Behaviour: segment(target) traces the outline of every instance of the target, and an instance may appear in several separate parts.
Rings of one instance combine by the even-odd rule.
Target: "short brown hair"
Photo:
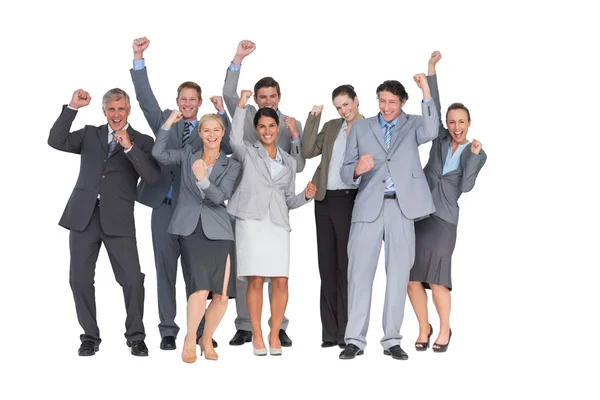
[[[446,121],[448,117],[448,113],[452,110],[463,110],[467,113],[468,121],[471,121],[470,117],[470,113],[468,109],[464,104],[456,102],[457,103],[452,103],[449,107],[446,113]]]
[[[187,88],[194,89],[197,91],[199,99],[202,99],[201,94],[202,91],[200,86],[196,83],[192,81],[187,81],[185,82],[184,82],[180,85],[179,86],[177,90],[177,97],[179,98],[180,93],[182,89]]]
[[[255,96],[259,89],[263,88],[274,87],[276,90],[279,97],[281,97],[280,88],[279,83],[271,77],[264,77],[257,82],[254,87],[254,92]]]

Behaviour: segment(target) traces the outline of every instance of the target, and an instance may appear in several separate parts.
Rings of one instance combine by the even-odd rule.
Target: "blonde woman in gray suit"
[[[363,118],[358,109],[360,103],[352,85],[341,85],[332,91],[332,102],[341,118],[330,120],[323,125],[321,132],[317,134],[323,107],[315,105],[309,114],[302,139],[302,156],[307,159],[321,155],[321,160],[312,180],[318,188],[315,198],[315,215],[319,271],[321,280],[320,307],[322,326],[322,342],[321,347],[325,348],[334,346],[345,347],[344,337],[348,316],[348,260],[347,249],[354,203],[358,190],[357,184],[349,185],[343,182],[340,175],[348,134],[354,122]]]
[[[299,207],[309,202],[316,194],[316,186],[309,182],[305,190],[295,195],[296,160],[276,145],[276,141],[279,128],[278,114],[270,108],[260,108],[252,121],[259,139],[252,144],[244,142],[244,122],[247,110],[246,105],[252,94],[250,90],[242,90],[238,104],[238,108],[234,114],[230,142],[234,156],[243,164],[243,172],[240,182],[227,207],[228,212],[236,218],[235,228],[237,269],[237,278],[248,282],[247,303],[251,322],[253,338],[253,351],[255,355],[266,355],[267,351],[262,336],[261,319],[264,281],[270,281],[272,286],[271,307],[271,331],[269,335],[270,355],[282,355],[279,332],[288,300],[289,253],[290,237],[289,210]]]
[[[221,116],[214,114],[206,114],[198,122],[198,131],[203,143],[201,150],[195,150],[189,143],[180,149],[169,149],[168,144],[171,135],[171,127],[183,118],[182,113],[174,109],[158,132],[152,154],[162,165],[181,165],[181,183],[178,202],[168,227],[168,233],[179,236],[183,263],[190,268],[190,284],[187,308],[187,330],[181,359],[188,363],[196,362],[196,332],[205,312],[206,320],[203,335],[199,342],[202,354],[209,360],[217,360],[218,356],[212,344],[212,337],[226,310],[229,297],[233,296],[235,291],[235,272],[230,271],[230,255],[233,250],[233,229],[224,201],[230,198],[241,168],[240,163],[227,157],[220,149],[221,142],[225,133],[225,127]],[[207,309],[206,305],[209,292],[212,292],[212,300]]]
[[[436,211],[427,218],[415,223],[416,248],[414,265],[411,270],[408,294],[419,322],[420,332],[415,345],[416,351],[424,351],[428,348],[433,329],[428,321],[427,298],[425,288],[431,289],[434,303],[440,320],[440,329],[438,337],[432,347],[434,352],[445,352],[448,348],[452,332],[449,321],[452,284],[451,277],[451,259],[455,245],[459,212],[458,199],[462,193],[469,192],[474,186],[477,177],[487,158],[479,140],[468,141],[467,135],[471,122],[469,110],[462,103],[452,103],[446,114],[446,123],[448,128],[444,128],[440,116],[438,137],[433,141],[428,162],[424,168],[425,176],[429,185]],[[427,81],[439,115],[441,107],[435,67],[442,55],[436,51],[432,55],[429,61]]]

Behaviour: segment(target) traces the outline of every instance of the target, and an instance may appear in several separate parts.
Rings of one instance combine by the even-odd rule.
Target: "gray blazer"
[[[137,201],[152,208],[160,207],[168,192],[170,187],[173,183],[172,204],[176,206],[179,194],[180,178],[180,168],[174,164],[161,166],[161,171],[158,181],[151,184],[142,179],[137,188]],[[139,70],[130,70],[137,100],[150,127],[155,135],[172,113],[171,109],[161,109],[154,95],[148,79],[147,68]],[[167,149],[180,149],[182,141],[185,120],[181,120],[170,128],[175,134],[169,135],[167,143]],[[230,126],[228,118],[225,113],[222,117],[225,127],[225,135],[222,141],[221,148],[227,155],[232,153],[229,143],[229,136]],[[198,133],[198,124],[190,134],[189,143],[195,152],[203,145]]]
[[[234,156],[242,162],[243,170],[241,179],[233,195],[229,201],[227,207],[228,212],[235,217],[258,220],[264,218],[269,210],[272,222],[283,227],[288,231],[291,231],[289,220],[289,210],[297,208],[309,202],[305,197],[305,191],[295,195],[296,164],[295,159],[280,148],[285,169],[272,179],[270,171],[270,159],[267,152],[258,140],[253,145],[244,141],[244,122],[246,118],[247,109],[238,109],[233,118],[230,138]]]
[[[280,122],[278,134],[276,140],[277,146],[289,154],[292,155],[296,162],[296,172],[302,172],[305,166],[305,160],[301,153],[301,141],[291,144],[291,133],[282,120],[285,116],[280,110]],[[237,89],[239,79],[240,71],[230,71],[228,68],[223,88],[223,98],[229,113],[233,118],[238,108],[239,96]],[[258,109],[251,105],[245,105],[248,110],[244,124],[244,140],[250,144],[254,143],[258,140],[258,136],[255,130],[253,121]],[[296,120],[296,126],[301,139],[302,135],[302,126],[300,122]]]
[[[470,151],[471,143],[466,146],[461,153],[459,167],[443,175],[443,167],[446,161],[448,149],[451,143],[451,137],[448,130],[442,125],[441,115],[438,122],[439,130],[438,137],[433,141],[428,161],[424,169],[426,178],[432,193],[433,200],[436,210],[434,214],[446,221],[456,225],[459,217],[459,207],[457,202],[462,193],[470,191],[474,186],[477,176],[488,158],[482,148],[479,154],[475,154]],[[441,110],[441,105],[436,75],[426,77],[439,115]]]
[[[352,222],[372,222],[378,217],[383,203],[386,178],[389,170],[395,186],[398,202],[404,216],[409,219],[414,219],[428,215],[435,211],[430,191],[421,164],[417,146],[432,140],[437,136],[439,116],[432,100],[422,103],[422,116],[410,115],[402,112],[392,134],[390,149],[386,148],[377,116],[354,122],[349,134],[341,174],[342,180],[348,184],[354,183],[354,169],[361,155],[370,154],[374,161],[374,167],[359,178],[359,189],[353,210]]]
[[[178,202],[168,227],[168,232],[177,235],[187,236],[193,233],[201,216],[203,233],[211,240],[234,240],[234,236],[231,221],[224,202],[230,198],[241,167],[240,163],[233,159],[228,158],[222,151],[217,159],[209,176],[210,187],[200,190],[195,176],[192,170],[193,163],[202,157],[202,149],[195,151],[192,146],[188,144],[182,149],[176,150],[168,149],[169,136],[176,136],[176,131],[172,131],[161,128],[157,134],[156,141],[152,149],[152,155],[160,163],[166,165],[181,165],[181,183]]]

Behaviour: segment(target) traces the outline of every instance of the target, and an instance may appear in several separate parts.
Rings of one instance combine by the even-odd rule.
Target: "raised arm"
[[[324,107],[323,105],[319,106],[315,105],[312,109],[308,116],[302,138],[302,155],[306,160],[317,156],[321,154],[324,138],[324,129],[319,133],[317,134],[321,118],[321,112]]]
[[[227,70],[223,90],[223,97],[227,108],[232,117],[235,116],[239,101],[240,100],[237,91],[237,87],[239,79],[241,65],[244,58],[250,54],[256,49],[256,45],[252,41],[246,40],[242,40],[237,47],[235,55],[230,65]]]
[[[160,163],[164,165],[175,164],[180,165],[181,163],[183,153],[183,149],[167,149],[168,140],[171,132],[171,126],[175,123],[181,120],[183,116],[181,112],[177,110],[173,110],[171,114],[157,133],[156,141],[152,149],[152,156]]]
[[[91,100],[89,93],[81,89],[79,89],[74,92],[71,100],[68,106],[64,105],[60,115],[52,127],[48,139],[48,145],[58,150],[77,154],[81,154],[81,147],[85,133],[85,128],[70,133],[70,129],[79,108],[87,106]]]
[[[436,65],[442,57],[441,53],[438,51],[434,51],[432,54],[428,63],[428,72],[427,81],[430,91],[432,97],[439,116],[439,126],[438,137],[442,137],[447,134],[447,130],[444,128],[442,119],[441,114],[441,103],[438,86],[437,80],[436,69]]]
[[[161,110],[150,85],[143,55],[144,52],[151,42],[145,37],[133,40],[134,63],[134,67],[130,70],[137,100],[150,127],[155,135],[171,114],[171,110]]]
[[[474,187],[476,179],[481,169],[487,160],[487,156],[482,147],[482,143],[475,139],[471,142],[470,151],[465,150],[461,156],[461,164],[465,157],[464,165],[462,167],[463,172],[462,174],[460,187],[462,192],[469,192]]]
[[[415,75],[413,79],[414,79],[418,86],[422,91],[423,95],[422,108],[422,125],[418,126],[416,134],[416,138],[418,145],[420,145],[435,139],[438,136],[439,128],[438,122],[439,120],[438,116],[439,114],[432,100],[431,94],[425,74],[421,73]]]
[[[238,110],[234,112],[230,137],[230,143],[234,156],[236,156],[239,161],[243,161],[247,152],[244,142],[244,123],[246,116],[247,108],[246,104],[253,93],[249,90],[242,90],[239,102],[236,106]]]

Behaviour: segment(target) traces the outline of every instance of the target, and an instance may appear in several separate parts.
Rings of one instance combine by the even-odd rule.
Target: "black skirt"
[[[430,284],[434,284],[444,286],[452,291],[451,270],[451,259],[455,246],[457,234],[457,225],[452,224],[434,215],[428,217],[415,223],[415,236],[416,240],[415,249],[415,262],[411,270],[410,277],[410,281],[422,282],[425,288],[430,289]]]
[[[204,233],[202,227],[201,218],[199,218],[197,226],[193,233],[188,236],[180,236],[181,252],[182,260],[189,271],[190,277],[190,283],[189,294],[199,290],[208,290],[213,293],[222,295],[225,277],[227,256],[230,255],[230,269],[226,295],[231,298],[235,297],[235,281],[236,277],[235,264],[233,258],[234,242],[230,240],[213,240],[208,238]]]

